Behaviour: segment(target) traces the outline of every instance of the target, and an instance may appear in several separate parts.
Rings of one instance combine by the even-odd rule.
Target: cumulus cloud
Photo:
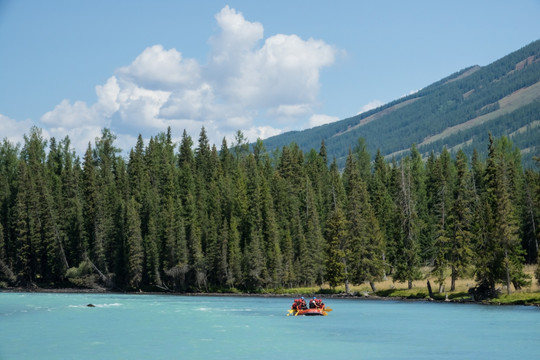
[[[123,67],[117,70],[117,74],[122,77],[131,82],[136,83],[148,89],[173,89],[177,87],[190,86],[197,83],[200,77],[200,66],[194,59],[183,59],[181,53],[175,49],[165,50],[162,45],[155,45],[145,49],[129,66]]]
[[[309,118],[309,123],[310,127],[314,127],[334,122],[338,120],[339,120],[339,118],[334,116],[331,116],[323,114],[314,114]]]
[[[225,135],[230,141],[236,130],[242,130],[251,141],[276,135],[283,131],[275,125],[285,123],[290,128],[292,124],[304,123],[309,118],[312,126],[337,120],[333,117],[313,113],[320,87],[319,76],[321,69],[334,63],[337,50],[321,40],[311,39],[304,40],[296,35],[276,34],[265,39],[263,24],[246,20],[242,13],[226,5],[215,17],[219,30],[216,35],[211,37],[208,62],[203,64],[185,56],[175,48],[167,49],[158,44],[146,48],[129,65],[121,67],[102,85],[96,87],[97,102],[90,105],[81,101],[71,102],[65,99],[53,109],[42,116],[41,121],[50,127],[53,134],[63,132],[79,139],[73,142],[85,149],[88,142],[100,135],[98,129],[109,127],[117,134],[117,138],[129,141],[140,133],[145,137],[152,136],[170,126],[175,133],[180,133],[185,129],[194,137],[204,124],[212,142],[219,144]],[[263,124],[262,119],[273,126]]]
[[[221,30],[221,32],[210,40],[213,48],[212,61],[215,64],[227,64],[228,68],[237,59],[249,54],[258,41],[262,39],[264,31],[261,23],[246,21],[241,13],[231,8],[227,5],[215,16],[217,23]]]
[[[93,105],[89,107],[84,101],[77,101],[71,104],[66,98],[52,110],[46,113],[42,116],[41,121],[53,128],[65,128],[69,129],[91,125],[101,127],[109,126],[109,119],[119,108],[118,102],[119,86],[115,77],[113,76],[103,86],[96,86],[96,93],[98,97],[98,101]]]
[[[235,75],[227,78],[223,85],[223,95],[228,101],[240,103],[247,107],[274,109],[284,105],[297,105],[314,102],[319,90],[319,73],[322,68],[333,63],[334,59],[334,49],[330,46],[321,41],[310,39],[306,42],[295,35],[283,35],[279,34],[268,38],[262,47],[246,54],[233,65],[229,73]]]

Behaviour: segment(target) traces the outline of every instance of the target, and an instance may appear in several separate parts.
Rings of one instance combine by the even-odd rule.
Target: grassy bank
[[[426,267],[422,270],[423,278],[414,282],[412,289],[408,289],[407,283],[394,282],[390,277],[386,280],[375,283],[377,289],[374,293],[368,284],[364,284],[356,286],[350,286],[350,293],[355,296],[374,297],[392,298],[399,299],[418,299],[427,300],[431,299],[441,301],[464,302],[472,301],[471,297],[467,291],[476,285],[473,277],[456,280],[456,291],[449,291],[450,287],[450,278],[447,278],[440,290],[435,278],[430,274],[430,269]],[[498,297],[482,303],[490,304],[511,305],[533,305],[540,306],[540,288],[534,276],[535,266],[527,266],[525,272],[531,276],[531,286],[516,291],[512,286],[510,295],[506,294],[506,288],[500,283],[498,286],[502,294]],[[345,286],[339,286],[334,289],[332,289],[326,285],[321,287],[308,287],[284,289],[276,289],[269,292],[294,295],[299,294],[315,294],[331,296],[345,294]],[[428,279],[432,287],[433,296],[430,298],[427,286]]]
[[[368,284],[350,285],[350,293],[346,294],[344,285],[332,289],[326,284],[322,286],[268,289],[245,293],[236,289],[225,288],[221,289],[207,289],[207,293],[193,293],[190,295],[228,295],[247,296],[251,295],[258,296],[311,296],[316,295],[324,297],[353,297],[396,299],[445,301],[458,302],[469,302],[473,300],[467,291],[476,285],[472,277],[456,280],[456,291],[450,291],[450,278],[448,277],[440,289],[429,268],[422,268],[422,279],[413,282],[413,287],[409,290],[406,283],[394,282],[391,277],[383,281],[375,283],[376,289],[374,293]],[[481,303],[499,305],[531,305],[540,306],[540,287],[534,275],[536,266],[530,265],[525,267],[525,271],[531,278],[531,286],[518,290],[511,288],[511,294],[507,294],[503,284],[498,284],[501,295],[492,299],[483,301]],[[70,288],[60,289],[39,287],[28,289],[19,289],[9,288],[6,282],[0,282],[0,290],[4,289],[10,291],[77,292],[108,292],[108,289]],[[144,293],[165,293],[157,288],[153,290],[145,290]],[[429,279],[432,289],[432,296],[430,297],[427,285]]]

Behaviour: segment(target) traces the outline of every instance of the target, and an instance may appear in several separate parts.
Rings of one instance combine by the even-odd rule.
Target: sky
[[[464,68],[474,65],[484,66],[540,38],[540,0],[372,1],[275,0],[271,1],[99,0],[0,0],[0,139],[21,144],[33,125],[40,128],[45,139],[69,136],[73,148],[81,155],[107,127],[117,136],[115,145],[127,152],[134,147],[139,133],[146,140],[170,128],[177,142],[185,129],[196,143],[203,125],[211,142],[219,148],[224,137],[231,146],[239,129],[250,142],[292,130],[304,129],[347,118],[407,95]]]

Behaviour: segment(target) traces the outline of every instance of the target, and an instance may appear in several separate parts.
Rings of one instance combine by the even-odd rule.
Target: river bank
[[[436,293],[434,297],[430,297],[425,293],[421,291],[411,292],[407,295],[400,295],[401,290],[397,289],[392,293],[392,289],[379,291],[387,295],[354,292],[353,294],[342,293],[294,292],[280,293],[274,292],[247,293],[237,292],[177,292],[135,291],[131,292],[102,289],[60,288],[45,288],[35,287],[31,288],[13,287],[0,289],[0,293],[4,292],[9,293],[48,293],[113,294],[150,295],[163,295],[184,296],[191,297],[195,296],[216,297],[252,297],[275,298],[287,298],[310,297],[315,296],[327,299],[342,299],[374,301],[426,302],[451,303],[492,305],[519,305],[540,307],[540,293],[536,292],[530,293],[516,293],[509,295],[500,295],[500,297],[481,301],[475,301],[469,296],[462,294],[444,295]]]

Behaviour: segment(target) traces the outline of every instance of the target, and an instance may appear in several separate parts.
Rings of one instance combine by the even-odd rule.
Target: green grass
[[[503,294],[496,298],[490,300],[487,302],[491,304],[512,305],[540,305],[540,293],[536,292],[536,293],[521,292],[519,293],[513,293],[509,295],[507,294]]]
[[[377,296],[394,298],[417,299],[425,299],[429,298],[428,290],[410,289],[387,289],[385,290],[381,290],[374,292]],[[444,300],[444,295],[443,298]]]

